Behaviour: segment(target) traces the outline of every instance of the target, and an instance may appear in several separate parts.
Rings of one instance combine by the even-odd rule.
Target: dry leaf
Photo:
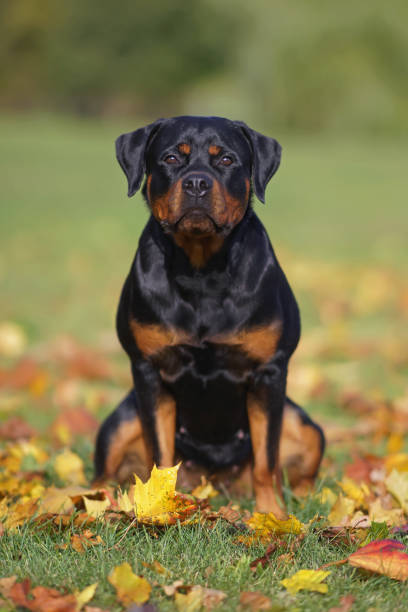
[[[213,486],[211,482],[208,482],[205,476],[201,476],[201,484],[196,487],[192,492],[192,495],[201,500],[206,499],[212,498],[218,495],[219,493]]]
[[[408,554],[404,552],[404,545],[397,541],[388,539],[376,540],[359,549],[348,557],[349,563],[355,567],[382,574],[394,579],[404,581],[408,579]]]
[[[327,593],[328,589],[328,585],[321,582],[331,573],[330,571],[316,570],[300,570],[291,577],[280,581],[283,586],[292,594],[296,594],[300,590],[316,591],[322,593]]]
[[[117,592],[117,596],[120,601],[126,605],[133,603],[141,604],[145,602],[150,598],[151,586],[147,580],[142,577],[138,576],[133,572],[129,563],[125,562],[122,565],[116,566],[108,577],[109,582],[114,586]]]
[[[329,524],[332,526],[342,526],[348,524],[352,515],[353,515],[356,506],[356,502],[352,499],[344,496],[340,494],[337,499],[328,517]]]
[[[74,595],[76,599],[78,608],[79,610],[94,597],[94,596],[98,583],[95,583],[90,585],[81,591],[74,591]]]
[[[200,591],[192,589],[186,594],[176,591],[175,596],[175,603],[176,607],[179,612],[194,612],[201,609],[203,604],[202,595]]]
[[[248,607],[254,612],[258,610],[268,610],[271,608],[272,604],[271,600],[266,596],[261,593],[254,591],[249,591],[247,592],[242,592],[240,595],[240,601],[241,605]]]
[[[303,526],[301,522],[293,515],[289,515],[287,519],[283,520],[277,519],[272,512],[267,514],[255,512],[247,522],[247,524],[250,528],[254,529],[258,537],[270,539],[271,535],[292,534],[298,534],[302,532]]]
[[[95,518],[99,518],[104,515],[106,509],[110,507],[111,501],[106,497],[101,500],[95,499],[91,499],[87,496],[84,495],[83,498],[87,514]]]
[[[342,480],[338,483],[343,490],[347,498],[351,498],[355,501],[356,507],[367,508],[367,499],[370,495],[370,491],[368,487],[365,483],[359,485],[350,478],[345,475]]]
[[[67,449],[66,449],[57,456],[54,462],[54,470],[62,481],[73,485],[82,485],[86,483],[84,472],[84,465],[82,459],[76,454]]]
[[[404,524],[404,514],[402,509],[392,508],[394,509],[387,509],[383,508],[382,503],[380,498],[378,498],[369,506],[369,516],[370,520],[379,523],[385,522],[388,526],[398,526]]]
[[[385,479],[385,484],[388,490],[396,499],[404,511],[408,513],[408,473],[401,473],[394,469],[389,476]]]

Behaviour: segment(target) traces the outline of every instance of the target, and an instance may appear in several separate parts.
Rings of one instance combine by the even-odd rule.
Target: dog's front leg
[[[247,409],[253,453],[253,484],[256,502],[256,510],[260,512],[273,512],[277,518],[281,519],[286,517],[281,484],[281,470],[279,462],[279,444],[286,387],[286,363],[282,364],[282,359],[276,359],[261,367],[257,372],[247,397]]]
[[[174,463],[176,416],[176,404],[174,399],[164,388],[159,373],[149,361],[138,360],[132,362],[132,373],[136,392],[139,396],[142,426],[146,445],[149,450],[148,454],[151,459],[151,463],[163,467],[171,467]]]

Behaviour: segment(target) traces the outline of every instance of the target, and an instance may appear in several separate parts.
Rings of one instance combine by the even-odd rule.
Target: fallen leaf
[[[349,563],[355,567],[382,574],[394,579],[404,581],[408,579],[408,554],[404,552],[404,545],[396,540],[388,539],[376,540],[357,550],[348,557]]]
[[[104,515],[106,509],[110,507],[111,501],[107,498],[100,500],[91,499],[84,495],[83,498],[87,514],[95,518],[98,518]]]
[[[338,483],[342,489],[346,496],[346,498],[351,498],[355,503],[357,507],[367,508],[367,499],[370,495],[370,491],[367,485],[363,482],[360,486],[350,478],[345,475],[342,480]]]
[[[292,594],[296,594],[300,590],[316,591],[322,593],[328,593],[328,585],[321,582],[331,573],[330,571],[316,570],[310,570],[306,569],[304,570],[300,570],[290,577],[280,581],[283,586]]]
[[[0,426],[0,439],[7,440],[16,440],[29,439],[35,435],[35,430],[24,420],[18,416],[12,416]]]
[[[269,538],[273,535],[290,534],[298,534],[302,532],[303,526],[301,522],[293,515],[289,515],[288,518],[283,520],[277,519],[273,513],[261,513],[255,512],[247,522],[247,525],[251,528],[255,530],[257,536],[264,538]]]
[[[82,485],[86,483],[84,472],[84,465],[82,459],[75,453],[67,449],[66,449],[57,456],[54,462],[54,470],[62,481],[74,485]]]
[[[259,592],[253,591],[249,591],[240,593],[240,602],[242,606],[249,607],[252,611],[256,612],[258,610],[268,610],[271,608],[272,604],[271,600],[266,596]]]
[[[383,508],[380,498],[377,498],[374,502],[370,504],[369,511],[369,516],[370,520],[379,523],[385,523],[389,526],[398,526],[404,524],[404,514],[402,509],[395,508],[391,509],[387,509]]]
[[[179,612],[194,612],[201,609],[203,604],[202,595],[200,591],[191,589],[186,595],[182,593],[177,591],[175,594],[175,603],[176,607]]]
[[[108,577],[109,582],[114,586],[117,592],[117,597],[123,604],[128,605],[132,603],[144,603],[150,598],[151,586],[147,580],[142,577],[138,576],[133,572],[129,563],[125,562],[122,565],[116,566]]]
[[[76,598],[73,594],[63,595],[55,589],[41,586],[38,586],[30,590],[30,579],[25,579],[20,583],[16,583],[11,587],[9,595],[14,604],[25,608],[34,612],[76,612],[79,610]],[[30,599],[26,596],[31,595]]]
[[[349,523],[350,519],[353,514],[356,507],[356,501],[348,497],[344,497],[341,493],[337,499],[331,511],[328,516],[328,521],[331,526],[341,526],[345,525]]]
[[[201,476],[201,484],[196,487],[192,492],[192,495],[199,499],[207,499],[212,498],[218,495],[220,493],[213,487],[212,483],[206,480],[205,476]]]
[[[341,597],[339,606],[333,607],[328,610],[328,612],[349,612],[351,609],[356,598],[352,595],[347,595],[342,597]]]
[[[156,560],[155,559],[152,563],[142,562],[142,565],[147,568],[151,570],[160,574],[166,575],[170,574],[169,570],[168,570],[164,567]]]
[[[179,587],[184,586],[185,586],[182,580],[179,579],[175,581],[170,585],[163,585],[162,587],[166,595],[170,597],[174,595]]]
[[[393,495],[400,505],[403,510],[408,513],[408,473],[401,473],[394,469],[389,476],[385,479],[385,484],[389,492]]]
[[[135,484],[127,497],[123,494],[120,494],[118,502],[121,511],[128,507],[128,500],[133,498],[133,510],[138,522],[143,523],[159,525],[166,525],[173,524],[178,520],[183,519],[197,510],[197,503],[189,497],[176,492],[175,489],[179,465],[169,468],[160,469],[154,466],[149,480],[144,484],[139,477],[135,475]]]
[[[79,610],[94,597],[94,596],[98,583],[95,583],[90,585],[81,591],[74,591],[74,596],[76,599],[77,605]]]
[[[10,598],[10,592],[11,588],[15,583],[17,579],[17,575],[15,575],[8,577],[0,578],[0,594],[3,598],[8,599]]]

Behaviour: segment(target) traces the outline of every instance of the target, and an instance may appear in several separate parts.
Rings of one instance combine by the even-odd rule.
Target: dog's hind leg
[[[286,398],[284,409],[280,445],[280,462],[282,469],[286,470],[292,490],[297,495],[303,495],[310,491],[316,478],[321,461],[325,446],[325,438],[322,430],[307,414],[303,409],[288,398]]]
[[[141,421],[137,395],[133,389],[122,401],[119,405],[107,418],[102,425],[97,436],[94,461],[95,471],[93,484],[97,485],[108,480],[114,480],[118,482],[126,482],[134,472],[144,481],[149,477],[152,466],[152,455],[144,435]]]

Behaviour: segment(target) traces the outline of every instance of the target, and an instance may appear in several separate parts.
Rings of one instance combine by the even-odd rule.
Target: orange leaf
[[[348,557],[349,563],[355,567],[365,569],[377,573],[382,574],[394,579],[404,581],[408,579],[408,554],[404,552],[404,545],[397,541],[388,539],[377,540],[370,543],[353,553]]]
[[[240,595],[240,601],[241,605],[249,607],[252,611],[263,610],[268,610],[271,608],[272,604],[271,600],[266,596],[259,592],[253,591],[254,592],[248,591],[250,592],[242,592]]]

